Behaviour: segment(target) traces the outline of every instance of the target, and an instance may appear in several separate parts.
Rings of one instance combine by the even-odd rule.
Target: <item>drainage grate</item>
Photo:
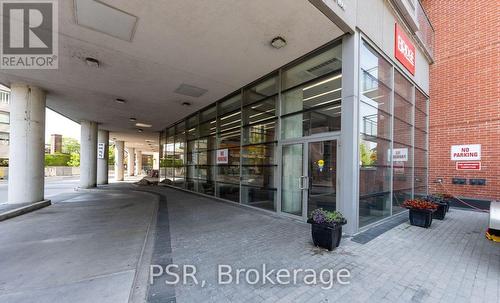
[[[408,217],[405,215],[398,215],[384,222],[365,231],[358,234],[351,238],[351,241],[361,244],[365,244],[381,235],[382,234],[403,223],[408,221]]]

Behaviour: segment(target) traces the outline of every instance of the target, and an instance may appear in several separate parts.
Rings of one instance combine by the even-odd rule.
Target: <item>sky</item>
[[[53,111],[46,107],[46,118],[45,141],[46,143],[50,143],[50,138],[51,134],[60,134],[64,137],[70,137],[76,139],[80,142],[80,124],[77,123]]]

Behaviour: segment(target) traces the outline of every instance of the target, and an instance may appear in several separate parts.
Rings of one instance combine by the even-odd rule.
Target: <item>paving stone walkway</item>
[[[332,252],[313,247],[310,237],[310,226],[302,223],[169,188],[154,189],[167,197],[170,237],[173,263],[178,265],[191,264],[196,266],[198,286],[191,281],[186,285],[178,284],[175,288],[176,302],[455,302],[500,302],[500,245],[486,240],[484,233],[488,220],[488,214],[452,209],[444,221],[435,220],[429,230],[403,223],[365,244],[360,244],[345,238],[338,249]],[[341,269],[348,269],[351,275],[350,284],[341,286],[336,280],[330,289],[322,289],[326,284],[307,285],[301,280],[295,285],[250,284],[246,283],[223,285],[217,285],[217,267],[220,263],[229,265],[234,269],[261,269],[264,263],[268,269],[315,269],[318,273],[323,269],[332,269],[336,272]],[[201,286],[202,279],[206,284]]]

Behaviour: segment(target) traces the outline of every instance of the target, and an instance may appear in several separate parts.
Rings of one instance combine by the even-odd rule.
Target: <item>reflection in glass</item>
[[[283,89],[287,89],[308,81],[336,71],[340,71],[342,66],[342,56],[341,52],[342,48],[341,43],[329,49],[290,67],[284,70],[283,73],[282,85]]]
[[[314,209],[321,208],[331,211],[336,211],[336,191],[337,169],[337,145],[336,141],[322,141],[318,142],[309,143],[309,170],[308,174],[309,179],[308,202],[308,216]]]
[[[303,144],[294,144],[292,145],[284,145],[282,149],[282,174],[281,211],[292,214],[302,216],[302,209],[303,193],[301,188],[304,184],[300,183],[303,181]]]
[[[247,105],[274,95],[278,93],[277,77],[274,75],[261,81],[249,87],[244,90],[244,104]]]

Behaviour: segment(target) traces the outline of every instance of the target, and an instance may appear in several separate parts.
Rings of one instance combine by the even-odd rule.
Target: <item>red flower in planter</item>
[[[420,199],[411,199],[403,202],[402,206],[409,209],[429,210],[436,210],[438,207],[438,205],[428,201]]]

